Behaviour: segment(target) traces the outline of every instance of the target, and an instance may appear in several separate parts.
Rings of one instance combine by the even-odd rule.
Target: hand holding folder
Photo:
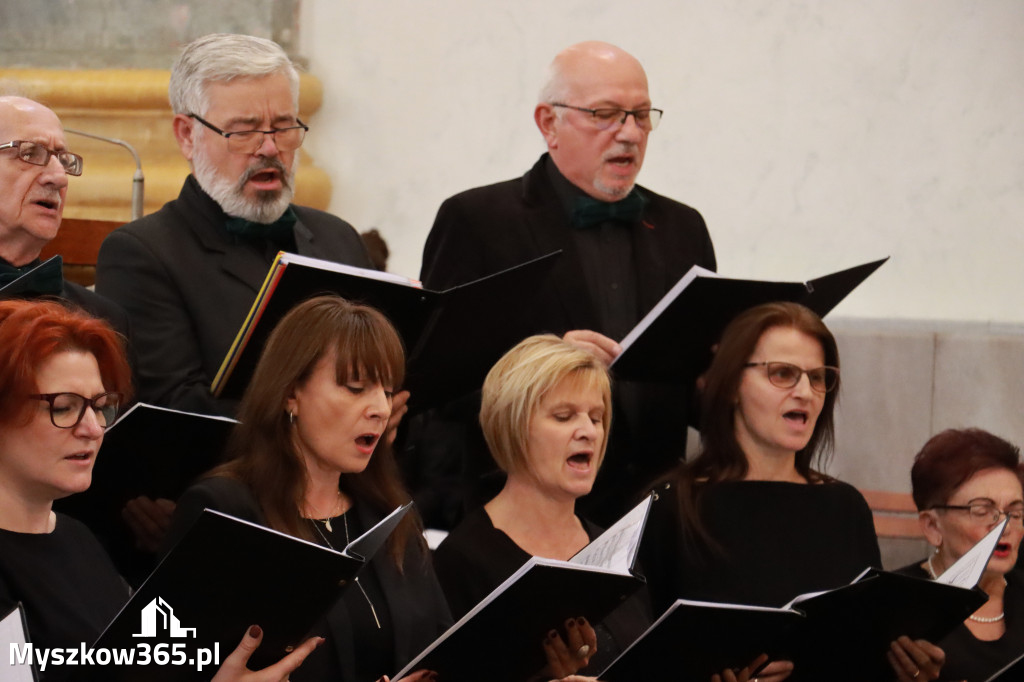
[[[634,573],[637,552],[651,502],[650,496],[570,560],[562,561],[533,557],[406,666],[395,678],[400,678],[412,671],[423,669],[436,671],[444,682],[521,682],[542,670],[546,660],[542,645],[547,633],[574,618],[583,617],[590,623],[597,623],[643,584],[643,579]]]
[[[262,644],[252,653],[248,666],[253,669],[269,666],[300,645],[315,622],[327,612],[363,566],[378,551],[412,504],[400,507],[341,551],[305,541],[207,508],[183,538],[172,549],[97,640],[96,648],[131,648],[139,642],[183,642],[191,647],[230,652],[250,625],[257,624],[262,628]],[[104,668],[105,681],[182,679],[183,669],[175,666],[129,667]]]
[[[599,677],[608,682],[629,682],[640,679],[659,679],[669,674],[680,680],[705,681],[724,670],[743,668],[762,652],[774,660],[792,660],[799,679],[862,680],[890,679],[893,674],[885,655],[891,643],[902,636],[936,642],[949,633],[988,598],[976,586],[1007,521],[1001,523],[934,582],[869,568],[850,584],[833,590],[801,595],[779,608],[679,599]]]

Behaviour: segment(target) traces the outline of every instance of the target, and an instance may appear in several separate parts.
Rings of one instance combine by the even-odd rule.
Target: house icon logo
[[[141,632],[132,635],[135,637],[155,637],[160,635],[178,638],[196,637],[196,628],[182,628],[178,618],[174,615],[173,608],[160,597],[156,597],[141,610]]]

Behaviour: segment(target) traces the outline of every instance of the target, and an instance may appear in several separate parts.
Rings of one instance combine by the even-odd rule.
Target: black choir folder
[[[140,495],[176,500],[195,479],[218,464],[225,444],[237,420],[227,417],[186,412],[144,403],[136,403],[121,415],[105,433],[101,454],[97,459],[93,485],[116,482],[117,489],[104,491],[118,496],[123,502]]]
[[[1019,682],[1024,679],[1024,652],[1021,655],[1014,659],[983,682]]]
[[[199,649],[218,650],[221,662],[235,649],[249,626],[259,624],[264,632],[262,643],[250,659],[249,668],[255,670],[274,663],[310,634],[311,627],[328,611],[363,566],[375,554],[411,506],[407,502],[340,551],[305,541],[216,511],[204,510],[187,534],[171,550],[96,641],[94,648],[123,649],[148,644],[152,652],[160,644],[183,646],[186,659],[199,659]],[[197,674],[196,665],[166,665],[103,667],[102,679],[114,681],[145,681],[209,679],[217,667],[210,665]],[[95,669],[84,679],[93,679]]]
[[[55,255],[15,279],[0,287],[0,299],[7,298],[17,298],[29,294],[35,293],[35,282],[39,279],[55,279],[63,277],[63,263],[61,255]]]
[[[194,480],[217,463],[235,421],[229,418],[184,412],[137,402],[119,418],[105,433],[103,445],[93,471],[92,483],[88,490],[58,501],[55,506],[60,511],[83,521],[102,541],[127,579],[134,585],[145,578],[156,564],[153,555],[134,551],[135,540],[128,526],[122,519],[122,511],[128,501],[140,496],[176,500]]]
[[[436,406],[478,389],[491,366],[503,353],[534,330],[528,317],[529,299],[542,285],[559,251],[442,292],[423,289],[416,281],[390,274],[282,252],[276,258],[247,317],[210,388],[214,396],[239,398],[253,373],[259,354],[272,328],[296,304],[320,293],[335,293],[351,301],[368,304],[382,311],[394,324],[405,344],[408,360],[406,383],[416,410]]]
[[[62,503],[64,511],[77,516],[76,510],[91,511],[106,507],[117,520],[116,525],[121,528],[120,512],[127,501],[141,495],[176,500],[198,476],[214,467],[218,461],[231,430],[237,421],[231,418],[186,412],[137,402],[120,416],[106,432],[100,455],[97,459],[90,488]]]
[[[643,585],[643,579],[634,574],[636,556],[652,498],[648,497],[570,560],[562,561],[533,557],[391,679],[399,679],[417,670],[428,669],[437,672],[443,682],[521,682],[540,672],[546,664],[541,643],[550,630],[564,631],[563,623],[570,618],[582,616],[595,625]]]
[[[726,325],[740,312],[764,303],[782,301],[801,303],[823,317],[889,258],[885,258],[804,282],[779,282],[730,279],[698,266],[691,268],[620,343],[623,349],[611,366],[616,379],[684,384],[692,383],[710,363],[713,345],[717,342]]]
[[[767,653],[771,660],[791,660],[795,664],[793,680],[847,680],[854,682],[891,679],[893,675],[885,656],[891,642],[903,634],[937,643],[988,599],[976,586],[1005,525],[1006,519],[935,581],[867,568],[853,583],[833,590],[802,595],[780,608],[678,600],[635,642],[598,677],[605,682],[629,682],[646,679],[668,679],[707,682],[714,673],[745,667],[760,654]]]

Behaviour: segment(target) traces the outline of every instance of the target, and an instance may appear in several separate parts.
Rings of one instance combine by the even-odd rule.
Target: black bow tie
[[[579,197],[575,200],[572,215],[572,226],[579,228],[587,228],[609,221],[632,223],[640,219],[647,200],[635,187],[627,197],[615,202],[607,202],[598,200],[588,196]]]
[[[59,295],[63,292],[62,258],[57,255],[40,264],[38,260],[20,268],[9,265],[0,261],[0,297],[7,296],[15,296],[32,295],[36,296]]]
[[[249,221],[243,218],[229,217],[224,225],[229,233],[251,239],[266,240],[277,243],[290,239],[293,233],[294,226],[297,221],[297,217],[290,205],[281,217],[271,223],[260,223]]]

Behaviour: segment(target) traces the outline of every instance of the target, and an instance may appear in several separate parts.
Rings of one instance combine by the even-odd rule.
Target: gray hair
[[[233,34],[209,34],[193,41],[186,46],[172,68],[169,87],[169,98],[172,109],[176,114],[196,114],[202,116],[206,114],[209,106],[206,95],[206,84],[213,82],[228,82],[236,78],[257,78],[282,73],[288,78],[296,109],[298,105],[299,77],[294,64],[278,44],[270,40],[253,36]]]
[[[568,91],[569,89],[563,64],[557,58],[547,66],[545,80],[538,96],[538,103],[565,103],[568,98]],[[556,110],[560,115],[562,111]]]

